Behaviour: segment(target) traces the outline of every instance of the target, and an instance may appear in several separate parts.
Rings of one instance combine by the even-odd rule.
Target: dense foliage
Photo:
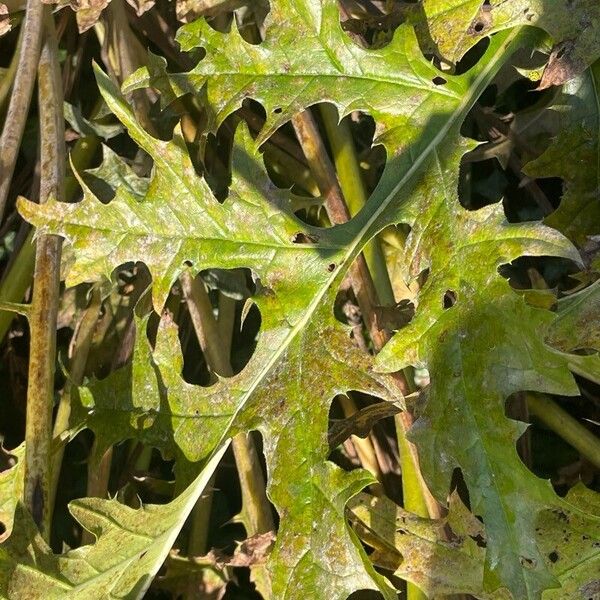
[[[0,371],[0,596],[8,598],[398,598],[592,599],[600,597],[600,258],[600,5],[594,0],[256,0],[114,0],[5,2],[0,4],[1,229],[0,334],[3,338]]]

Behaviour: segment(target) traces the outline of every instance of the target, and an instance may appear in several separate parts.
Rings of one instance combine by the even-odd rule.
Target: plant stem
[[[351,216],[356,215],[366,203],[367,197],[363,182],[352,136],[347,120],[343,119],[338,123],[337,109],[332,104],[320,104],[320,111],[331,148],[333,152],[335,166],[341,189],[348,206]],[[385,305],[393,305],[395,300],[384,257],[378,237],[374,237],[365,247],[363,251],[365,258],[373,277],[374,283],[380,302]]]
[[[26,422],[26,448],[24,500],[44,537],[49,538],[49,499],[51,459],[51,435],[56,345],[56,323],[59,300],[61,241],[59,236],[43,235],[38,238],[36,249],[35,280],[29,323],[31,336]],[[39,65],[39,88],[41,156],[40,204],[51,198],[61,199],[64,195],[65,163],[63,104],[57,42],[50,10],[46,8],[44,21],[46,34]]]
[[[60,400],[53,427],[53,439],[55,448],[52,460],[52,475],[49,498],[49,512],[52,519],[56,494],[64,452],[64,442],[60,439],[63,433],[68,429],[71,412],[71,396],[73,388],[79,386],[82,382],[88,356],[96,326],[101,305],[101,296],[99,286],[93,286],[91,293],[90,305],[85,310],[71,344],[74,349],[73,357],[70,366],[69,373],[70,379],[66,385]]]
[[[241,484],[243,504],[243,511],[249,536],[275,529],[269,502],[266,496],[265,483],[257,453],[252,438],[242,433],[234,437],[232,444]],[[180,278],[182,288],[198,338],[202,350],[210,368],[222,376],[233,376],[233,371],[229,357],[225,352],[226,345],[222,343],[218,326],[213,314],[212,305],[204,284],[200,278],[193,278],[189,272],[185,272]]]
[[[44,4],[39,0],[27,0],[26,15],[22,27],[22,40],[19,55],[18,67],[16,73],[8,110],[0,140],[0,147],[2,151],[0,158],[0,223],[3,218],[7,198],[24,130],[38,66],[44,28]]]
[[[596,436],[564,410],[550,398],[544,394],[528,392],[526,396],[527,404],[530,413],[549,427],[573,447],[594,466],[600,469],[600,440]]]
[[[0,113],[4,112],[5,103],[13,84],[15,78],[20,57],[20,50],[22,46],[22,42],[24,33],[24,28],[21,28],[16,48],[8,68],[0,82]]]

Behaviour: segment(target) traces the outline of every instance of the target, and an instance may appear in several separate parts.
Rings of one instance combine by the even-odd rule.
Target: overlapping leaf
[[[532,25],[544,29],[553,39],[555,47],[541,82],[542,86],[559,85],[578,75],[600,55],[600,43],[597,33],[600,22],[600,7],[595,0],[492,0],[484,2],[480,0],[423,0],[419,29],[424,45],[453,64],[457,63],[471,46],[487,35],[520,25]]]
[[[534,389],[551,393],[574,394],[578,391],[565,359],[543,344],[542,332],[552,319],[552,314],[527,306],[498,274],[498,267],[522,254],[562,255],[578,260],[578,256],[558,233],[534,223],[507,225],[500,204],[472,212],[464,211],[455,195],[458,173],[456,157],[442,158],[422,182],[421,194],[405,209],[411,229],[405,256],[415,275],[429,267],[430,275],[420,293],[415,318],[407,327],[401,329],[377,357],[378,364],[390,372],[411,365],[427,365],[431,378],[426,407],[411,435],[419,447],[423,473],[435,494],[443,499],[455,468],[461,468],[470,491],[472,508],[484,521],[489,538],[487,558],[489,592],[502,580],[516,598],[536,598],[550,581],[534,539],[531,515],[556,499],[549,484],[534,477],[519,459],[514,445],[524,428],[505,417],[504,400],[513,392]],[[444,306],[450,296],[451,307]]]
[[[351,518],[358,521],[358,531],[362,538],[375,549],[371,557],[375,563],[416,584],[432,598],[440,595],[469,593],[480,599],[488,598],[498,600],[510,597],[506,589],[500,589],[490,594],[483,591],[484,568],[487,540],[485,528],[463,505],[457,494],[450,495],[448,516],[442,520],[420,518],[405,511],[386,498],[376,498],[362,493],[350,502]],[[564,598],[592,598],[600,589],[600,581],[597,577],[600,564],[600,527],[598,494],[580,484],[569,492],[563,506],[540,511],[535,523],[535,536],[541,552],[548,560],[550,569],[560,584],[560,588],[547,590],[543,595],[543,600],[558,600]]]
[[[32,598],[59,599],[141,598],[168,554],[182,526],[210,479],[228,444],[224,444],[218,449],[192,484],[171,503],[164,505],[148,505],[136,510],[112,500],[86,498],[72,502],[69,509],[83,526],[97,537],[96,543],[59,555],[54,555],[42,538],[25,508],[19,503],[16,510],[14,531],[6,543],[0,546],[0,596],[9,600],[28,600]]]
[[[451,495],[448,517],[442,520],[434,520],[418,517],[404,510],[385,497],[377,498],[362,493],[350,502],[349,507],[352,513],[352,519],[358,519],[358,531],[365,541],[375,548],[370,557],[374,563],[415,584],[431,598],[453,594],[471,594],[483,599],[482,591],[485,556],[485,549],[480,543],[485,541],[485,533],[481,524],[464,506],[456,494]],[[500,598],[507,595],[501,592],[493,597]]]
[[[515,31],[495,37],[477,67],[461,77],[442,76],[421,54],[413,30],[403,25],[388,47],[373,52],[356,47],[341,30],[335,1],[273,1],[266,43],[252,47],[235,32],[226,37],[198,22],[187,27],[179,38],[187,47],[204,46],[208,55],[191,73],[170,78],[176,95],[205,85],[215,127],[248,96],[264,103],[268,116],[261,140],[298,110],[317,101],[330,100],[344,113],[356,109],[367,110],[380,121],[380,136],[391,157],[383,179],[366,208],[348,224],[325,231],[306,227],[285,211],[286,194],[273,188],[257,161],[247,133],[239,136],[231,195],[222,206],[195,173],[180,136],[167,143],[151,138],[134,119],[130,109],[104,76],[98,77],[106,100],[140,146],[154,158],[156,170],[142,202],[122,188],[112,202],[104,206],[87,191],[83,202],[72,206],[52,203],[39,207],[21,201],[19,210],[42,231],[63,235],[76,251],[67,281],[71,284],[105,275],[124,261],[144,260],[152,273],[154,306],[160,311],[172,283],[189,262],[194,269],[250,267],[261,284],[255,300],[262,314],[262,330],[255,354],[240,375],[202,391],[181,380],[181,363],[173,359],[176,335],[166,323],[153,358],[169,393],[167,413],[173,424],[174,439],[188,458],[196,460],[239,431],[257,428],[263,433],[269,473],[269,493],[281,517],[278,539],[270,564],[274,597],[305,598],[317,590],[325,597],[344,598],[355,589],[377,587],[387,592],[346,530],[343,506],[370,480],[362,472],[347,474],[326,461],[328,451],[326,433],[328,407],[333,395],[353,388],[389,397],[390,392],[349,345],[346,332],[333,320],[332,307],[337,284],[361,248],[380,228],[400,220],[414,227],[408,257],[417,272],[427,267],[432,271],[414,322],[409,327],[415,347],[405,357],[392,358],[401,348],[396,340],[381,359],[391,368],[427,357],[434,381],[428,426],[421,437],[431,451],[424,456],[425,471],[438,496],[444,500],[452,468],[462,465],[489,533],[486,586],[489,590],[504,584],[518,597],[536,597],[551,581],[524,517],[553,502],[551,489],[531,476],[519,462],[512,446],[520,428],[504,418],[503,404],[506,391],[525,388],[574,393],[574,384],[561,356],[549,352],[539,339],[548,314],[528,308],[498,275],[497,267],[524,254],[577,257],[562,235],[536,224],[512,225],[505,222],[498,206],[468,214],[455,199],[459,159],[467,147],[457,133],[464,116],[513,47],[523,42]],[[492,347],[482,361],[462,360],[463,340],[478,341]],[[443,301],[447,289],[458,295],[457,305],[444,312]],[[524,351],[530,343],[518,322],[521,318],[531,336],[531,355]],[[152,81],[151,73],[140,73],[134,85]],[[432,356],[433,340],[439,338],[439,350]],[[522,497],[516,495],[516,482],[523,483]],[[436,389],[448,375],[448,389]],[[500,454],[507,454],[507,465],[499,465]],[[434,465],[433,454],[437,449],[440,463]],[[467,439],[468,451],[458,445]],[[481,366],[497,369],[486,374]]]
[[[2,531],[0,534],[0,541],[9,537],[12,531],[14,515],[17,501],[22,495],[23,491],[23,475],[24,443],[17,448],[8,453],[16,459],[15,464],[0,473],[0,522],[2,526]],[[1,447],[0,452],[5,452]]]
[[[599,138],[600,126],[600,61],[596,63],[578,78],[565,85],[552,106],[559,114],[559,129],[551,146],[537,159],[526,165],[525,172],[532,177],[559,177],[563,179],[564,191],[559,207],[545,220],[548,224],[562,232],[580,247],[586,244],[588,236],[596,234],[600,231],[600,146]]]

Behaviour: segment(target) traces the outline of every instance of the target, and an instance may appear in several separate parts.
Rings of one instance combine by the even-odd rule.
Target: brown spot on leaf
[[[304,233],[305,232],[296,232],[292,237],[292,242],[299,244],[307,244],[316,243],[319,241],[319,237],[317,235]]]
[[[556,85],[560,85],[579,75],[585,67],[581,60],[575,56],[575,44],[574,40],[565,40],[554,46],[537,90],[542,90]]]
[[[581,597],[587,600],[596,600],[600,595],[600,579],[595,579],[580,587],[579,590],[581,594]]]
[[[533,569],[535,568],[537,563],[534,559],[522,556],[520,556],[519,559],[522,566],[529,569]]]
[[[481,35],[490,29],[491,29],[493,20],[491,6],[488,2],[484,2],[478,14],[473,21],[467,31],[468,35],[477,36]]]

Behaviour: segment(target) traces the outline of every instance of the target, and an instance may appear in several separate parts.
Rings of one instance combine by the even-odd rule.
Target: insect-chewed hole
[[[452,307],[456,304],[457,300],[457,295],[455,291],[451,290],[447,290],[444,295],[443,300],[443,305],[444,309],[448,309]]]
[[[217,376],[228,377],[237,374],[244,368],[251,358],[257,344],[261,323],[261,316],[257,305],[250,300],[256,292],[256,285],[249,269],[208,269],[203,271],[191,281],[182,280],[173,290],[173,305],[178,314],[176,318],[184,361],[183,376],[187,382],[204,386],[213,384]],[[211,317],[219,337],[218,349],[219,355],[215,355],[215,345],[209,351],[203,352],[200,341],[206,335],[203,320]],[[215,344],[212,340],[206,343]]]
[[[568,259],[557,257],[545,257],[523,256],[509,263],[502,265],[498,268],[498,273],[507,280],[512,287],[517,290],[538,290],[540,295],[545,292],[549,302],[542,307],[551,308],[554,302],[550,290],[555,290],[559,293],[570,290],[578,284],[571,276],[576,274],[580,269],[577,264]]]
[[[369,590],[366,589],[362,590],[358,590],[354,592],[348,596],[347,600],[383,600],[384,597],[381,593],[374,590]]]
[[[447,83],[447,81],[444,77],[438,76],[437,76],[432,79],[432,83],[439,86],[439,85],[443,85]]]

